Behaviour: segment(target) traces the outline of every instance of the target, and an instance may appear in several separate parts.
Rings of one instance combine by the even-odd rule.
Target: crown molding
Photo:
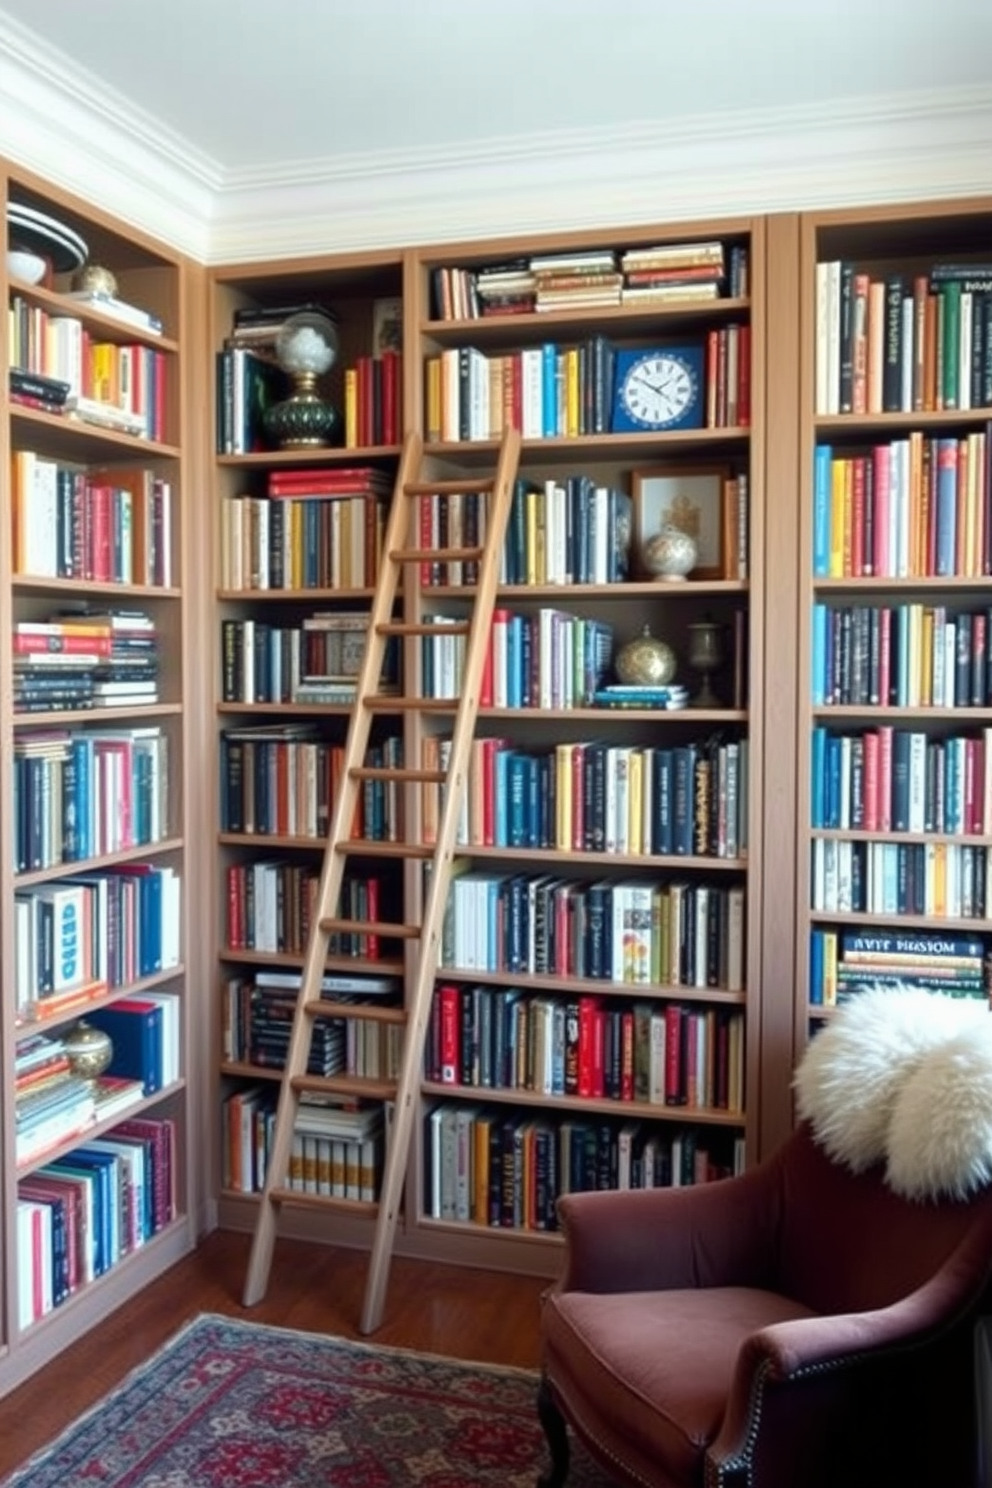
[[[204,263],[226,263],[554,230],[992,194],[992,86],[858,97],[835,104],[701,114],[672,124],[657,121],[608,130],[557,131],[426,151],[370,152],[230,172],[6,17],[0,41],[0,153]]]
[[[844,104],[717,113],[684,120],[676,127],[658,122],[612,130],[585,130],[490,141],[479,147],[354,157],[323,162],[286,163],[274,170],[229,173],[218,195],[211,239],[211,259],[222,262],[596,226],[639,223],[978,195],[992,191],[992,87],[848,99]]]
[[[210,257],[210,212],[222,179],[218,166],[132,101],[108,89],[107,85],[5,15],[0,40],[0,153],[37,174],[200,261]]]

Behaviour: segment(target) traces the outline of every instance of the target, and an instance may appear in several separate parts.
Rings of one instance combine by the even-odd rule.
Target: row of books
[[[900,439],[874,445],[868,453],[836,455],[831,444],[818,444],[814,456],[813,515],[813,571],[815,577],[981,577],[992,572],[992,424],[964,435],[927,436],[917,430]]]
[[[400,1024],[361,1017],[357,1011],[363,1005],[375,1007],[397,1006],[402,998],[402,984],[397,977],[336,973],[323,976],[320,996],[329,1002],[355,1006],[357,1015],[314,1019],[308,1074],[331,1074],[336,1070],[323,1068],[329,1056],[340,1059],[335,1069],[358,1078],[393,1079],[398,1075],[403,1033]],[[229,1062],[279,1068],[284,1067],[293,1010],[302,982],[297,972],[258,971],[253,977],[235,976],[228,979],[224,991],[222,1036],[224,1059]]]
[[[136,585],[169,587],[172,583],[172,495],[170,482],[146,467],[83,467],[54,460],[27,449],[14,451],[11,458],[13,525],[12,564],[16,574]]]
[[[631,575],[632,500],[629,493],[585,474],[576,474],[563,479],[549,478],[540,484],[519,477],[515,482],[501,563],[500,583],[539,585],[601,584],[622,581]],[[419,542],[423,548],[474,546],[485,541],[487,514],[486,497],[477,493],[426,495],[420,498]],[[424,587],[442,587],[474,584],[478,572],[474,560],[428,561],[421,564],[421,582]]]
[[[163,841],[169,832],[169,748],[167,736],[158,726],[105,730],[47,730],[16,736],[14,744],[13,787],[14,859],[16,872],[38,871],[65,862],[83,863],[91,858]]]
[[[617,250],[608,248],[519,258],[477,268],[443,264],[431,271],[432,311],[435,318],[446,321],[476,319],[509,314],[550,312],[593,307],[708,300],[721,296],[744,297],[749,293],[749,260],[746,246],[711,240]]]
[[[319,884],[319,869],[286,860],[260,860],[252,863],[229,865],[226,880],[226,944],[231,951],[262,951],[293,955],[304,955]],[[341,918],[372,922],[384,915],[384,884],[376,877],[345,878],[341,894]],[[381,953],[381,939],[376,933],[334,933],[330,938],[328,954],[375,960]]]
[[[220,802],[221,830],[229,833],[325,838],[341,778],[344,747],[319,738],[313,724],[258,725],[223,731],[220,742]],[[403,840],[402,796],[396,780],[370,779],[361,784],[352,831],[355,838],[389,841]],[[390,737],[369,746],[365,763],[376,768],[402,766],[402,739]]]
[[[365,1106],[338,1098],[306,1095],[301,1099],[293,1134],[286,1186],[296,1191],[369,1203],[377,1197],[381,1180],[386,1130],[392,1113],[390,1101]],[[223,1104],[222,1182],[224,1187],[240,1193],[260,1192],[264,1185],[275,1128],[277,1089],[270,1084],[245,1087],[229,1096]]]
[[[56,1017],[68,1007],[104,995],[108,991],[179,965],[181,937],[181,881],[173,867],[131,863],[99,873],[63,879],[16,892],[14,904],[14,997],[18,1018]]]
[[[425,428],[428,442],[497,441],[506,428],[518,429],[526,440],[608,433],[611,427],[616,349],[604,336],[597,336],[565,349],[551,342],[514,352],[488,354],[473,345],[446,349],[425,361]]]
[[[810,937],[810,1003],[829,1007],[869,986],[915,986],[952,995],[988,998],[992,968],[989,940],[977,936],[913,930],[899,931],[861,929],[839,930],[828,927],[815,927]]]
[[[742,1110],[744,1065],[744,1020],[741,1012],[672,1002],[662,1005],[585,995],[574,998],[528,996],[518,989],[440,983],[434,991],[424,1072],[429,1081],[472,1088],[529,1091],[542,1096],[601,1098],[648,1104],[737,1111]]]
[[[224,498],[221,503],[221,588],[228,592],[318,588],[344,590],[372,588],[376,582],[381,554],[386,511],[379,473],[357,469],[325,479],[319,472],[290,482],[306,472],[278,472],[279,487],[263,496],[241,494]],[[278,480],[275,472],[269,484]]]
[[[424,1213],[429,1219],[524,1231],[556,1230],[556,1200],[568,1192],[686,1186],[722,1178],[744,1170],[743,1138],[683,1124],[675,1128],[613,1118],[559,1119],[469,1103],[440,1102],[424,1117]]]
[[[307,626],[307,621],[283,626],[250,618],[221,621],[222,698],[223,702],[260,703],[282,702],[350,704],[355,698],[357,677],[354,672],[333,674],[324,670],[329,663],[326,646]],[[394,695],[398,689],[400,651],[396,637],[390,637],[385,653],[380,691]]]
[[[922,604],[836,606],[815,602],[811,619],[811,699],[814,706],[859,705],[948,708],[988,706],[992,701],[992,608],[973,610]]]
[[[894,272],[878,279],[849,260],[829,260],[816,265],[816,413],[821,414],[866,414],[967,409],[992,405],[992,263],[937,262],[928,272],[909,276]]]
[[[613,652],[614,629],[611,623],[544,605],[534,612],[514,612],[499,606],[492,613],[489,645],[479,689],[479,707],[564,709],[593,706],[596,693],[609,676]],[[467,637],[463,634],[446,635],[443,627],[461,617],[436,615],[427,618],[438,627],[439,634],[422,638],[422,684],[425,697],[456,698],[460,695]]]
[[[967,835],[992,836],[992,727],[971,734],[933,737],[920,730],[887,727],[843,734],[818,726],[813,729],[811,744],[811,824],[814,828],[885,832],[933,833],[945,837]]]
[[[364,448],[376,445],[398,445],[402,436],[402,359],[398,349],[386,348],[376,354],[359,356],[354,364],[344,369],[344,421],[343,444],[347,449]]]
[[[938,916],[955,920],[992,920],[992,884],[989,873],[988,849],[941,839],[928,842],[854,841],[817,837],[812,844],[812,909],[827,913],[866,913],[907,916]]]
[[[683,880],[655,881],[581,881],[553,876],[478,872],[462,873],[453,880],[447,901],[439,965],[450,970],[590,978],[633,986],[714,988],[743,991],[746,897],[743,885],[722,886]]]
[[[12,634],[14,707],[16,712],[41,712],[151,704],[158,700],[159,643],[153,620],[143,612],[85,613],[58,613],[45,620],[16,620]]]
[[[9,366],[63,381],[70,387],[65,409],[84,419],[161,443],[167,439],[168,355],[155,347],[138,343],[123,344],[96,340],[84,323],[74,316],[55,315],[15,294],[11,299],[9,318]]]
[[[465,844],[649,856],[744,858],[747,851],[749,741],[715,735],[669,747],[642,747],[595,740],[557,744],[552,750],[520,750],[511,740],[496,737],[474,740],[456,840]],[[428,783],[422,787],[422,840],[434,841],[444,787]],[[430,769],[434,760],[444,769],[449,744],[430,737],[424,741],[423,765]]]
[[[41,1167],[18,1183],[17,1230],[18,1322],[26,1329],[162,1231],[175,1219],[175,1126],[171,1120],[134,1117],[121,1122],[59,1160]]]

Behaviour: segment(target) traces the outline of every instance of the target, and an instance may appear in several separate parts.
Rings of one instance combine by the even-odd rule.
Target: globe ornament
[[[675,652],[669,644],[652,636],[649,625],[645,625],[640,635],[624,645],[617,654],[615,668],[619,681],[628,685],[657,687],[666,685],[671,682],[675,675],[677,664]]]
[[[289,317],[280,329],[275,342],[276,360],[293,381],[294,391],[290,396],[267,409],[264,415],[264,425],[267,436],[281,448],[319,447],[331,443],[339,421],[337,410],[316,392],[317,380],[326,374],[337,359],[339,344],[337,329],[333,320],[317,311],[305,311]]]
[[[672,524],[666,524],[658,532],[647,538],[643,544],[641,557],[645,571],[653,577],[666,582],[683,582],[696,565],[698,554],[697,544],[689,533]]]

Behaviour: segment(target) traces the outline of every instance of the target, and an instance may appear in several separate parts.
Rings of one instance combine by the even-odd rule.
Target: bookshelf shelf
[[[73,296],[67,275],[30,288],[2,277],[11,328],[2,350],[4,432],[11,457],[0,471],[0,502],[10,525],[0,552],[0,610],[6,639],[0,663],[0,708],[7,721],[0,737],[0,972],[7,992],[0,1015],[3,1237],[0,1392],[14,1387],[195,1245],[196,1169],[192,1154],[191,1088],[199,1082],[192,1031],[198,976],[187,952],[191,913],[188,815],[199,794],[189,776],[193,649],[190,631],[191,548],[185,506],[192,373],[186,365],[194,270],[181,256],[69,195],[2,164],[3,200],[41,209],[69,225],[117,278],[119,302],[145,321],[133,325]],[[116,1019],[115,1054],[108,1072],[144,1079],[145,1094],[104,1110],[73,1069],[67,1035],[81,1019],[97,1024]],[[129,1188],[137,1228],[121,1230],[90,1264],[91,1247],[77,1233],[88,1193],[98,1227],[111,1185]],[[123,1026],[131,1005],[147,1029],[130,1066]],[[61,410],[76,395],[94,400],[86,415],[126,425],[130,433]],[[36,1104],[35,1069],[49,1072],[44,1098],[62,1101],[58,1110]],[[150,1222],[133,1195],[145,1180],[155,1196]],[[86,940],[64,938],[83,915],[91,927]],[[70,1268],[52,1266],[52,1256],[75,1255]]]
[[[744,1113],[731,1110],[684,1106],[658,1106],[647,1102],[606,1100],[592,1097],[572,1098],[564,1096],[545,1096],[541,1098],[542,1109],[605,1116],[623,1115],[627,1119],[712,1125],[744,1125]],[[534,1092],[424,1081],[423,1092],[426,1096],[469,1101],[484,1100],[495,1105],[534,1106],[535,1100]]]
[[[644,456],[665,457],[672,455],[711,453],[714,448],[726,449],[747,448],[749,429],[732,427],[646,434],[626,433],[577,436],[573,438],[548,437],[524,439],[523,455],[530,460],[545,459],[549,462],[559,462],[564,458],[574,462],[614,459],[642,463]],[[455,460],[467,470],[491,465],[499,446],[494,440],[442,441],[425,441],[425,454],[444,460]]]
[[[515,346],[528,339],[541,339],[552,333],[581,333],[593,328],[611,330],[619,337],[661,335],[695,326],[707,326],[722,319],[749,316],[752,305],[747,298],[727,297],[712,301],[696,301],[681,305],[654,305],[650,311],[638,306],[592,307],[572,312],[521,313],[510,316],[455,320],[424,320],[419,328],[423,337],[439,344],[456,344],[477,340],[482,344]]]

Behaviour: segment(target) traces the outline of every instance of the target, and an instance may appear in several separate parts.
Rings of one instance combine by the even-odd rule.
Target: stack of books
[[[611,249],[532,257],[529,268],[535,279],[535,309],[539,313],[583,308],[616,306],[620,304],[624,278],[618,267],[616,253]]]
[[[59,414],[63,412],[70,390],[70,383],[59,379],[12,366],[9,373],[10,401],[14,404],[34,408],[51,413]]]
[[[622,303],[661,302],[718,298],[721,293],[725,275],[724,250],[720,240],[696,243],[668,244],[631,249],[624,253],[621,262],[623,277]]]

